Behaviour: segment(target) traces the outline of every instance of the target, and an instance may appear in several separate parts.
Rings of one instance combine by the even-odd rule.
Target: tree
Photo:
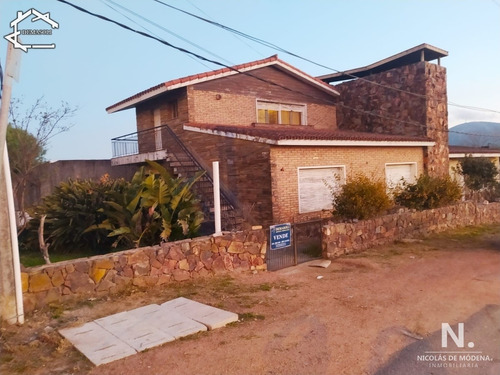
[[[9,113],[10,123],[7,132],[7,145],[9,153],[9,158],[13,184],[14,193],[17,199],[18,209],[24,217],[25,210],[25,193],[27,184],[35,169],[45,161],[44,158],[50,139],[59,134],[67,131],[74,125],[66,123],[75,113],[78,109],[71,107],[67,102],[62,102],[58,108],[51,108],[41,97],[25,110],[22,110],[23,105],[21,100],[16,99],[11,102]],[[25,228],[22,226],[21,231]]]
[[[464,182],[467,188],[476,191],[493,186],[496,182],[496,176],[498,175],[498,171],[494,163],[487,158],[467,156],[459,162],[458,169],[459,173],[464,177]]]

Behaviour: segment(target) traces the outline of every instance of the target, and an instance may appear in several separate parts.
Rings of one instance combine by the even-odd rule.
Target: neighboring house
[[[357,129],[346,116],[345,109],[352,107],[344,103],[344,84],[335,87],[280,60],[276,55],[266,59],[165,82],[127,98],[107,108],[108,113],[135,108],[138,132],[113,139],[113,165],[140,163],[147,159],[162,161],[173,173],[188,175],[198,169],[204,169],[210,174],[212,161],[219,161],[223,199],[231,207],[238,208],[251,223],[266,225],[282,222],[297,222],[331,215],[332,200],[330,190],[334,189],[351,175],[361,173],[393,183],[404,177],[411,180],[424,171],[437,174],[442,173],[434,167],[442,156],[441,133],[435,133],[438,126],[447,126],[447,113],[441,114],[441,96],[435,103],[413,97],[411,105],[401,100],[406,94],[398,91],[390,93],[391,99],[398,102],[391,110],[394,118],[403,119],[404,123],[392,131],[386,120],[380,120],[387,126],[382,129]],[[396,55],[387,69],[370,77],[374,79],[381,74],[403,75],[407,83],[397,85],[405,90],[411,87],[408,81],[414,81],[423,86],[423,95],[429,96],[428,87],[442,89],[443,68],[437,69],[425,60],[444,56],[440,53],[422,57],[418,50],[418,59],[413,62],[413,53],[402,56]],[[375,97],[380,94],[377,89],[366,95],[385,108],[386,104]],[[204,201],[210,205],[210,190],[200,189],[200,193]],[[406,77],[407,67],[415,70],[410,77]],[[423,44],[420,49],[425,53],[430,47]],[[446,99],[446,81],[444,73],[444,99]],[[446,174],[448,169],[446,144]]]
[[[457,168],[460,160],[468,156],[471,157],[481,157],[486,158],[491,161],[495,164],[496,168],[500,170],[500,149],[493,149],[486,147],[477,147],[455,146],[449,146],[449,156],[450,160],[449,165],[449,172],[451,177],[456,179],[462,183],[463,183],[463,177],[457,172]]]

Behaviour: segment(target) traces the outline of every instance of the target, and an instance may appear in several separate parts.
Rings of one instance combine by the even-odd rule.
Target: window
[[[325,167],[302,167],[298,168],[299,205],[299,213],[305,213],[333,209],[333,204],[332,189],[337,191],[345,182],[345,166],[327,166]]]
[[[272,124],[306,125],[306,106],[298,104],[289,104],[261,101],[257,101],[257,123]]]
[[[413,183],[416,181],[417,171],[417,164],[414,162],[410,163],[388,163],[385,165],[386,183],[388,189],[393,189],[400,185],[404,181],[409,183]]]
[[[173,100],[169,102],[168,103],[169,118],[171,119],[174,119],[178,117],[178,104],[177,100]]]

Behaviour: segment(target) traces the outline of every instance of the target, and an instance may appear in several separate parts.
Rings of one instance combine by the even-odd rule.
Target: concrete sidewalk
[[[96,365],[107,363],[132,355],[144,350],[199,332],[219,328],[238,320],[237,314],[216,308],[181,297],[167,302],[161,305],[153,304],[101,318],[79,327],[63,329],[59,330],[60,334],[70,341],[77,349]]]

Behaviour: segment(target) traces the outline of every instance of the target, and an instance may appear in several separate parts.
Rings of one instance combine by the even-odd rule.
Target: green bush
[[[40,205],[34,208],[32,214],[34,218],[29,222],[26,235],[20,238],[25,244],[27,248],[38,249],[38,230],[41,216],[46,215],[46,219],[44,227],[44,237],[46,242],[50,244],[49,252],[63,252],[68,253],[84,249],[99,253],[107,251],[113,242],[108,236],[108,231],[101,229],[89,234],[85,231],[89,226],[100,224],[107,218],[101,210],[110,195],[123,190],[127,184],[124,180],[111,180],[104,178],[99,181],[87,180],[69,180],[60,184],[51,195],[45,197]]]
[[[143,167],[136,173],[131,181],[103,179],[99,181],[85,180],[71,180],[61,183],[52,194],[44,198],[43,203],[30,212],[33,217],[26,231],[20,238],[23,249],[30,250],[38,249],[38,231],[41,217],[45,214],[44,236],[45,242],[50,244],[49,252],[80,252],[85,249],[93,253],[106,253],[117,247],[126,248],[158,244],[162,241],[175,240],[195,236],[203,220],[203,215],[198,201],[191,191],[191,187],[200,175],[188,180],[172,178],[165,169],[157,163],[149,162],[149,171]]]
[[[121,191],[116,191],[104,204],[104,208],[100,211],[107,217],[103,222],[88,227],[86,232],[108,230],[108,237],[115,237],[113,248],[121,244],[128,247],[137,247],[158,244],[162,241],[182,239],[195,236],[198,231],[203,220],[203,214],[198,201],[191,190],[194,183],[203,175],[199,174],[190,179],[173,178],[161,165],[155,162],[147,161],[150,168],[147,172],[144,166],[135,174],[130,185]]]
[[[333,216],[346,220],[356,219],[361,220],[371,218],[378,215],[392,206],[392,202],[386,192],[386,185],[383,181],[370,178],[362,174],[357,174],[341,187],[338,193],[334,193],[333,208]]]
[[[494,163],[487,158],[481,157],[474,158],[474,157],[467,156],[459,162],[458,171],[464,178],[464,182],[467,188],[476,191],[485,188],[493,187],[497,183],[496,178],[498,171]]]
[[[411,183],[403,182],[401,186],[394,192],[394,199],[397,204],[406,207],[421,210],[436,208],[447,205],[459,200],[462,196],[462,192],[458,183],[449,177],[432,177],[428,175],[421,175],[415,183]]]

